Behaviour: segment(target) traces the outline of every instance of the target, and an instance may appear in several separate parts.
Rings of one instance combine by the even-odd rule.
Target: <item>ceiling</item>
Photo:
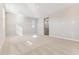
[[[38,17],[36,18],[40,17],[44,17],[53,15],[58,12],[64,9],[65,8],[75,5],[77,4],[75,4],[71,3],[73,4],[69,3],[71,4],[65,3],[7,3],[5,4],[6,12],[11,12],[16,14],[20,14],[25,16],[34,17]]]

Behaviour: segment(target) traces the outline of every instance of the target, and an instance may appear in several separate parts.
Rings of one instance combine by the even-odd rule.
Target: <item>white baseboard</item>
[[[70,38],[61,36],[49,36],[51,37],[62,38],[60,39],[70,40],[78,42],[79,40],[79,39]]]

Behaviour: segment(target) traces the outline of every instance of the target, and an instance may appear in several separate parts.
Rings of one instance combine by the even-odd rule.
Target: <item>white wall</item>
[[[38,22],[36,18],[28,17],[22,16],[24,15],[19,15],[11,13],[6,13],[6,33],[8,36],[12,35],[10,36],[21,35],[30,35],[38,33],[37,32],[37,22]],[[34,29],[33,27],[32,29],[32,25],[35,25]],[[34,24],[34,22],[35,22],[35,23]]]
[[[27,18],[24,18],[23,22],[24,20],[23,25],[24,30],[22,31],[24,31],[24,35],[32,35],[32,19],[25,17]]]
[[[0,47],[1,49],[3,42],[4,44],[5,38],[5,11],[2,4],[0,4]]]
[[[16,35],[16,22],[17,16],[14,14],[10,13],[6,13],[6,35],[12,35],[10,36],[15,35]]]
[[[55,14],[55,16],[50,19],[49,24],[49,32],[50,36],[55,37],[61,37],[68,38],[79,39],[79,7],[77,7],[79,6],[75,7],[74,6],[64,11],[60,12],[60,14]]]

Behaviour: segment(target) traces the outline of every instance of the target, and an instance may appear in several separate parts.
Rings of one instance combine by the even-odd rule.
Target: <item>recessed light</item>
[[[37,35],[34,35],[31,37],[36,38],[37,38]]]

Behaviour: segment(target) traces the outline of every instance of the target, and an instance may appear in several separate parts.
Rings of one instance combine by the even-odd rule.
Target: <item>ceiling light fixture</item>
[[[37,35],[34,35],[31,37],[36,38],[37,38]]]

